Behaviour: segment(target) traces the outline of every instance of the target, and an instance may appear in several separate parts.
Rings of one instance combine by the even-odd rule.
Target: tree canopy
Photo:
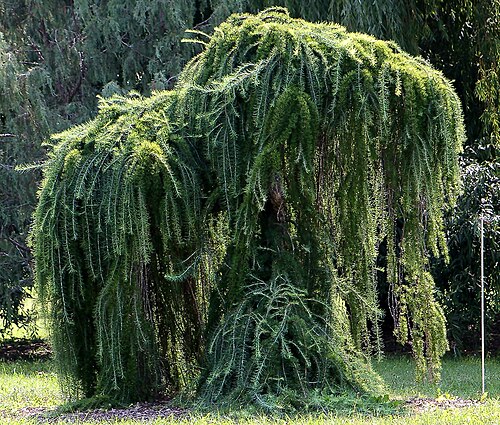
[[[40,143],[51,134],[94,117],[97,106],[96,93],[106,97],[135,89],[146,95],[154,90],[172,87],[185,63],[200,49],[201,45],[180,43],[186,27],[208,32],[234,12],[256,12],[272,5],[287,7],[292,17],[301,17],[309,20],[338,22],[351,31],[365,32],[385,40],[394,40],[407,52],[421,55],[453,82],[463,105],[467,135],[462,164],[464,179],[464,196],[459,198],[458,207],[445,220],[451,260],[449,264],[434,259],[431,269],[446,307],[449,337],[458,349],[474,349],[479,345],[476,336],[479,323],[479,295],[475,288],[479,279],[479,235],[477,224],[479,214],[487,215],[488,221],[485,234],[486,252],[492,254],[485,259],[487,300],[489,349],[497,347],[493,331],[499,319],[500,265],[495,256],[500,239],[499,216],[500,207],[495,196],[499,172],[498,152],[500,91],[498,87],[500,56],[500,0],[422,0],[396,1],[320,0],[313,2],[294,0],[189,0],[173,3],[168,0],[104,0],[96,3],[88,0],[5,0],[0,3],[0,31],[3,35],[0,87],[0,135],[0,150],[0,268],[0,335],[7,335],[13,322],[23,326],[30,324],[23,302],[32,290],[30,255],[26,240],[40,175],[38,171],[21,173],[14,170],[20,164],[39,163],[47,153]],[[393,328],[392,321],[385,321],[383,329],[386,339]],[[381,299],[385,299],[388,286],[381,282]],[[478,191],[474,182],[482,182]]]
[[[381,349],[376,273],[378,247],[384,239],[388,248],[386,269],[399,341],[411,340],[420,375],[438,376],[440,359],[447,346],[443,312],[435,299],[428,254],[447,256],[442,211],[452,205],[457,194],[458,156],[465,137],[460,102],[450,83],[424,60],[407,55],[396,45],[331,24],[315,24],[290,17],[285,9],[273,8],[255,15],[233,15],[210,35],[197,33],[204,50],[187,64],[173,90],[157,92],[150,97],[118,96],[101,100],[96,119],[55,136],[46,166],[32,235],[40,293],[48,310],[57,364],[70,394],[104,394],[123,400],[146,398],[162,387],[174,391],[196,382],[199,395],[209,400],[231,399],[250,400],[263,406],[300,403],[313,391],[334,394],[349,388],[376,393],[381,383],[369,366],[369,357]]]

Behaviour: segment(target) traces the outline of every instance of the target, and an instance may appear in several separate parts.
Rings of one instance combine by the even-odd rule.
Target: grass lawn
[[[191,424],[200,425],[217,424],[228,425],[237,423],[243,425],[274,425],[285,424],[302,425],[351,424],[355,425],[444,424],[492,424],[500,425],[500,360],[488,360],[487,365],[487,389],[489,394],[485,402],[468,407],[446,409],[429,407],[426,411],[418,412],[411,410],[401,414],[365,414],[344,412],[340,414],[306,414],[288,418],[253,417],[236,419],[219,415],[215,412],[208,414],[195,413],[189,417],[151,420],[147,423],[158,424],[184,425]],[[34,419],[26,419],[27,414],[54,407],[64,402],[58,387],[51,361],[28,362],[22,361],[15,362],[0,362],[0,423],[16,425],[39,423]],[[440,385],[418,384],[413,383],[412,361],[405,357],[390,357],[377,364],[376,368],[387,382],[391,398],[406,399],[413,397],[430,398],[445,400],[457,397],[476,400],[480,398],[480,359],[468,358],[456,360],[445,360],[443,364],[442,381]],[[114,420],[110,423],[133,425],[145,423],[135,420]],[[95,422],[78,419],[76,424],[97,424]],[[68,423],[68,419],[52,420],[51,423]]]

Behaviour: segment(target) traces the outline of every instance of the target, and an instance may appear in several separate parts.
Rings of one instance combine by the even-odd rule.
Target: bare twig
[[[31,251],[30,250],[26,245],[21,242],[17,241],[14,239],[10,237],[8,237],[8,240],[19,249],[27,253]]]

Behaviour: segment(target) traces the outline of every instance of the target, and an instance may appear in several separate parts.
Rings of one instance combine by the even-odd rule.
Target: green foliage
[[[80,387],[89,396],[98,391],[124,399],[148,397],[158,378],[158,350],[165,364],[162,370],[168,384],[174,386],[186,381],[189,370],[183,365],[193,361],[194,351],[200,340],[197,311],[198,290],[184,281],[200,269],[203,253],[194,253],[191,249],[202,235],[197,232],[195,217],[200,197],[196,163],[187,141],[171,133],[174,129],[167,119],[171,95],[166,93],[144,104],[141,99],[102,101],[100,115],[94,122],[58,136],[61,141],[54,150],[48,165],[35,224],[36,228],[53,228],[54,232],[36,233],[37,278],[40,283],[40,297],[50,305],[51,323],[64,323],[67,327],[53,326],[52,338],[62,375],[68,377],[68,388],[74,389]],[[182,262],[192,254],[191,265]],[[96,370],[98,360],[103,367]]]
[[[445,310],[449,325],[449,335],[457,351],[479,349],[479,338],[480,298],[479,294],[480,264],[479,216],[484,215],[487,221],[485,225],[485,259],[487,326],[488,349],[499,350],[495,340],[494,329],[500,319],[499,302],[500,287],[498,253],[498,219],[500,204],[498,197],[498,183],[500,176],[498,153],[500,137],[499,117],[500,97],[498,77],[500,73],[500,1],[471,1],[444,2],[438,20],[433,25],[434,38],[427,41],[424,45],[432,62],[440,65],[447,76],[454,79],[464,106],[467,135],[466,150],[461,163],[463,175],[463,195],[458,199],[457,206],[446,222],[451,262],[447,265],[438,262],[434,268],[433,273],[444,296]],[[441,42],[443,38],[448,41],[445,49]]]
[[[406,51],[414,54],[418,52],[421,35],[428,35],[430,30],[426,20],[427,16],[435,18],[436,8],[440,2],[439,0],[429,0],[425,1],[409,0],[403,2],[395,0],[360,1],[338,0],[317,0],[313,2],[307,2],[299,0],[211,0],[211,4],[216,21],[220,21],[220,17],[229,12],[257,12],[267,7],[280,6],[288,9],[291,16],[317,22],[332,21],[344,25],[348,30],[367,33],[381,39],[397,41]]]
[[[47,124],[47,112],[39,90],[47,85],[47,76],[37,68],[24,71],[22,66],[17,59],[12,47],[5,41],[2,33],[0,34],[0,117],[0,271],[0,337],[5,335],[13,324],[23,327],[30,326],[29,313],[24,302],[28,296],[27,288],[31,288],[30,267],[31,253],[26,245],[25,240],[32,209],[36,202],[35,193],[38,175],[28,174],[19,175],[14,168],[20,164],[40,159],[40,149],[37,145],[42,137],[47,137],[50,131]],[[25,190],[31,186],[31,190]]]
[[[57,135],[44,174],[32,236],[39,292],[48,311],[57,363],[70,396],[103,394],[120,400],[145,399],[163,388],[174,392],[198,380],[198,392],[209,401],[243,399],[269,408],[297,404],[319,389],[334,395],[349,389],[377,394],[381,383],[369,366],[369,356],[381,349],[375,270],[379,242],[388,238],[388,274],[397,313],[399,339],[412,340],[419,373],[438,377],[440,359],[446,348],[443,313],[434,298],[434,285],[428,270],[427,252],[447,254],[443,231],[443,210],[456,198],[459,153],[464,137],[460,103],[448,80],[422,60],[405,54],[398,46],[330,24],[313,24],[290,18],[286,10],[277,8],[254,15],[234,15],[208,38],[205,49],[185,67],[174,90],[143,98],[134,95],[101,100],[97,119]]]
[[[0,264],[2,271],[0,278],[0,308],[1,332],[9,332],[13,322],[26,327],[30,319],[25,301],[33,284],[29,263],[32,255],[26,245],[26,239],[35,202],[36,188],[40,180],[40,173],[28,172],[21,174],[13,169],[18,165],[38,163],[46,154],[40,145],[52,133],[85,121],[94,114],[96,107],[96,94],[107,96],[137,88],[145,91],[167,87],[194,51],[191,47],[179,43],[185,28],[194,26],[203,17],[204,2],[193,1],[177,3],[162,1],[91,2],[87,1],[19,0],[5,0],[0,3],[0,31],[3,35],[0,44],[0,197]]]
[[[410,53],[420,54],[452,80],[464,107],[467,138],[465,143],[470,149],[464,159],[464,174],[469,175],[472,166],[478,179],[493,186],[483,188],[492,193],[495,188],[490,170],[499,168],[497,156],[483,153],[498,150],[499,130],[499,86],[498,82],[500,58],[500,2],[496,0],[406,1],[380,0],[374,1],[322,0],[312,3],[293,0],[278,0],[273,2],[259,1],[225,2],[243,10],[261,8],[265,5],[280,5],[288,7],[292,16],[301,17],[315,21],[330,20],[346,26],[348,30],[365,32],[383,39],[394,40]],[[449,266],[442,262],[436,264],[432,271],[447,307],[446,316],[451,323],[450,334],[458,349],[474,349],[477,330],[476,322],[478,303],[477,296],[470,296],[479,278],[479,270],[477,266],[477,252],[472,249],[454,249],[456,240],[469,240],[471,245],[477,234],[475,212],[463,208],[472,202],[477,205],[481,199],[472,200],[471,196],[479,194],[471,180],[467,176],[464,180],[464,198],[459,200],[459,206],[452,220],[445,222],[452,260]],[[492,291],[499,292],[496,280],[496,262],[493,257],[488,257],[485,264],[489,271],[488,277],[492,282]],[[498,323],[499,317],[496,307],[496,298],[492,297],[488,323],[493,327]],[[488,242],[494,251],[497,238],[493,237]],[[461,221],[461,226],[454,226],[454,220]],[[466,322],[461,322],[460,317],[469,317]],[[216,3],[221,7],[224,1]],[[450,284],[455,288],[450,291]]]
[[[144,93],[173,86],[185,62],[209,40],[201,34],[201,40],[188,44],[179,42],[186,28],[210,30],[233,12],[256,12],[270,6],[286,6],[292,16],[319,22],[327,20],[341,23],[351,31],[367,32],[379,38],[395,41],[410,53],[421,54],[453,81],[466,111],[467,145],[475,148],[489,143],[498,144],[498,124],[499,4],[498,0],[409,1],[381,0],[374,1],[322,0],[311,2],[292,0],[210,0],[173,2],[165,0],[146,1],[142,0],[105,1],[3,0],[0,5],[0,31],[6,37],[10,59],[1,63],[8,67],[6,93],[1,92],[2,112],[17,119],[2,121],[2,134],[17,134],[17,139],[0,137],[0,192],[2,197],[0,231],[1,260],[4,272],[0,284],[2,317],[13,317],[14,312],[21,308],[32,284],[27,261],[30,257],[25,242],[38,174],[20,174],[13,171],[15,164],[38,162],[44,153],[39,144],[48,134],[85,121],[93,115],[96,106],[95,95],[100,93],[105,97],[137,89]],[[461,305],[452,312],[447,309],[447,315],[460,313],[465,306],[473,314],[472,297],[468,306]],[[441,266],[434,276],[453,275],[454,269],[444,270]],[[7,86],[21,84],[13,99]],[[19,325],[28,317],[25,312],[17,315]],[[7,331],[12,320],[3,320]],[[444,291],[447,283],[437,281]],[[21,120],[25,130],[17,131]],[[459,260],[471,263],[472,257]],[[31,88],[24,90],[25,81]]]
[[[445,265],[439,263],[435,264],[435,272],[444,296],[443,301],[449,324],[449,334],[457,353],[463,350],[480,349],[480,275],[480,216],[484,218],[484,263],[486,318],[486,350],[495,353],[499,346],[495,338],[495,330],[500,313],[500,225],[498,217],[500,216],[500,166],[495,148],[490,144],[487,148],[481,147],[476,151],[468,150],[462,164],[464,192],[459,199],[456,207],[448,220],[450,259],[449,264]]]

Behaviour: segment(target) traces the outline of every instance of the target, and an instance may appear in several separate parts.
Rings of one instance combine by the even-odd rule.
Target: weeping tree
[[[377,255],[381,242],[388,248],[385,270],[391,291],[391,306],[399,342],[411,341],[419,377],[439,378],[440,359],[447,348],[444,315],[436,300],[427,256],[448,256],[443,231],[443,211],[455,201],[458,185],[458,155],[464,138],[461,105],[450,83],[424,60],[407,55],[396,44],[346,30],[336,24],[314,24],[290,17],[285,9],[275,8],[253,15],[233,15],[210,36],[200,32],[191,41],[204,45],[204,50],[186,65],[174,89],[145,98],[135,95],[102,99],[96,119],[55,136],[52,151],[46,164],[32,234],[38,287],[49,319],[54,350],[63,386],[71,397],[105,395],[120,400],[145,399],[161,391],[175,392],[194,385],[199,396],[208,401],[253,401],[262,406],[303,405],[314,393],[329,397],[348,389],[377,394],[383,383],[370,367],[370,358],[382,350],[379,332],[381,313],[377,299]]]

